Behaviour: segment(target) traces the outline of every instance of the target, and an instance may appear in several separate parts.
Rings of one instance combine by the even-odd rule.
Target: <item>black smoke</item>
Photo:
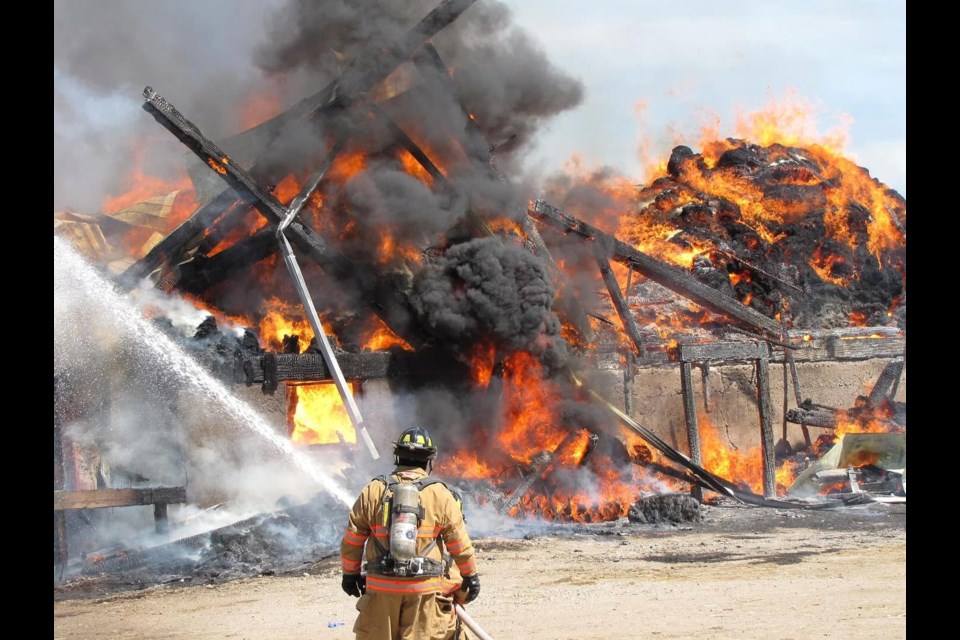
[[[552,310],[555,292],[543,263],[523,248],[503,243],[494,237],[474,240],[450,247],[434,266],[424,270],[415,278],[411,300],[422,321],[437,338],[455,347],[465,348],[477,343],[489,342],[507,351],[525,351],[539,356],[546,365],[554,368],[562,366],[567,357],[566,344],[560,336],[560,322]]]

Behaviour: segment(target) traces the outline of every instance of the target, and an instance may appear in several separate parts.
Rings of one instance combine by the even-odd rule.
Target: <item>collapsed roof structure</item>
[[[472,7],[474,0],[443,0],[413,26],[354,51],[336,80],[261,124],[217,145],[151,86],[144,89],[144,109],[192,151],[191,193],[171,192],[110,214],[55,213],[55,234],[67,238],[132,296],[150,288],[189,299],[208,316],[178,341],[220,380],[274,394],[283,386],[291,420],[311,387],[335,388],[349,421],[324,435],[293,423],[285,435],[304,444],[346,448],[360,478],[391,434],[363,417],[373,403],[360,389],[366,381],[385,380],[404,420],[435,424],[449,454],[439,467],[506,514],[535,513],[556,520],[610,520],[625,516],[643,488],[662,486],[703,496],[704,490],[757,505],[786,505],[778,468],[792,451],[786,422],[800,427],[806,451],[815,450],[808,428],[905,431],[905,404],[893,401],[904,366],[906,201],[854,164],[824,148],[758,144],[732,139],[716,141],[700,152],[678,145],[660,177],[620,199],[602,184],[556,185],[530,200],[498,165],[498,155],[527,133],[518,124],[484,116],[469,78],[453,72],[432,40]],[[704,404],[710,412],[710,367],[741,363],[753,371],[747,395],[759,422],[760,474],[748,483],[707,468],[701,445],[704,415],[697,411],[692,369],[702,369]],[[140,473],[143,487],[68,486],[61,447],[54,493],[62,561],[67,563],[65,511],[125,505],[153,505],[158,527],[165,529],[166,505],[189,502],[186,486],[162,486]],[[800,390],[797,362],[882,360],[884,370],[867,401],[849,411],[812,403]],[[644,367],[679,369],[685,442],[637,419],[635,378]],[[56,427],[60,436],[104,406],[76,399],[76,373],[55,363]],[[775,439],[769,364],[783,364],[783,436]],[[613,368],[628,391],[614,398],[607,373]],[[788,386],[796,408],[788,412]]]

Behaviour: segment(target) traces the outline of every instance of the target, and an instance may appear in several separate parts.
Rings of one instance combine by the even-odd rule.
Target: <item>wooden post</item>
[[[782,421],[782,440],[786,443],[788,443],[787,432],[787,427],[788,423],[787,418],[789,385],[788,374],[789,376],[788,363],[784,359],[783,368],[783,403],[782,412],[783,416]]]
[[[607,258],[606,252],[602,246],[602,242],[595,242],[593,249],[594,256],[614,307],[620,318],[624,330],[635,346],[638,356],[643,357],[643,344],[634,318],[622,294],[618,283]]]
[[[168,532],[167,503],[156,503],[154,506],[155,529],[158,534],[162,534]]]
[[[55,490],[63,490],[65,481],[63,463],[62,422],[61,410],[58,405],[58,379],[54,375],[54,484]],[[66,527],[66,515],[61,511],[54,511],[55,564],[59,564],[58,581],[62,577],[68,561],[68,549]]]
[[[705,413],[711,413],[711,399],[710,376],[710,365],[708,361],[703,361],[700,366],[704,395],[704,405]]]
[[[690,361],[681,361],[681,385],[689,448],[690,452],[690,459],[697,465],[701,465],[701,454],[698,427],[692,381],[692,366]],[[693,484],[690,495],[702,503],[703,499],[702,486]]]
[[[776,497],[776,483],[775,472],[776,468],[769,393],[769,356],[761,356],[756,360],[757,374],[757,389],[761,431],[762,458],[763,468],[763,485],[764,497],[769,498]]]
[[[795,401],[798,406],[803,402],[796,364],[792,349],[784,349],[785,363],[789,363],[794,392]],[[802,422],[800,424],[806,447],[808,449],[812,448],[812,442],[807,424]]]
[[[904,366],[904,362],[903,358],[897,358],[887,364],[882,371],[868,397],[868,405],[872,408],[878,408],[882,403],[885,398],[892,398],[896,390],[895,384],[900,380]]]
[[[624,408],[626,415],[633,415],[633,410],[632,393],[634,381],[634,364],[635,358],[633,352],[629,351],[625,351],[625,365],[623,375],[624,397]]]

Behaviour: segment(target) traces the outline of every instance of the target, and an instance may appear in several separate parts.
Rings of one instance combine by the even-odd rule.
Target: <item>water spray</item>
[[[225,385],[199,364],[172,339],[146,320],[140,312],[63,240],[54,236],[55,272],[55,299],[57,295],[57,282],[69,278],[77,281],[86,300],[99,305],[110,312],[111,320],[138,337],[157,359],[208,397],[215,399],[238,422],[265,439],[332,496],[348,507],[353,504],[353,497],[334,479],[316,466],[312,460],[294,447],[290,440],[282,436],[261,416],[251,407],[229,391]]]

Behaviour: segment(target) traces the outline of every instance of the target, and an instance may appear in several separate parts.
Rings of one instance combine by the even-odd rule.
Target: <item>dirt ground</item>
[[[906,505],[874,503],[823,510],[780,509],[723,503],[702,506],[702,520],[678,524],[633,524],[625,520],[597,525],[568,525],[540,533],[508,538],[486,537],[475,539],[482,586],[481,596],[467,607],[470,615],[493,638],[593,639],[634,638],[721,640],[828,638],[890,640],[906,638]],[[54,588],[54,639],[179,638],[297,639],[351,639],[355,600],[340,591],[338,559],[333,553],[294,572],[248,577],[219,583],[193,584],[180,580],[112,593],[94,576]]]

